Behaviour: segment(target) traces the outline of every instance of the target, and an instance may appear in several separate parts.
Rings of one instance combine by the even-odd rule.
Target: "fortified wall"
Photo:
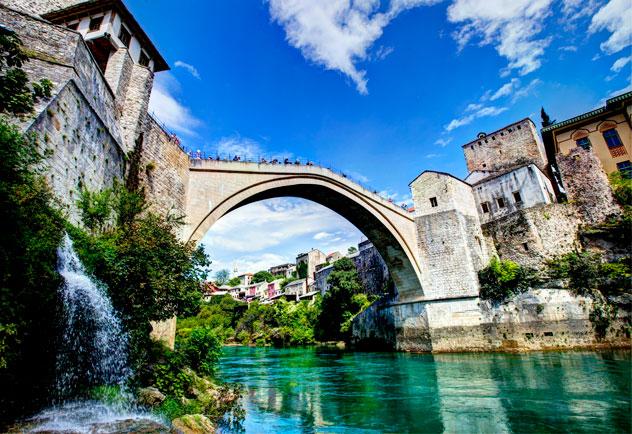
[[[628,324],[630,305],[624,301],[617,320],[605,336],[597,336],[590,316],[593,309],[592,299],[575,296],[565,289],[549,288],[532,289],[499,306],[479,298],[478,272],[495,256],[513,261],[523,266],[538,269],[557,256],[582,249],[580,234],[583,226],[601,223],[620,213],[599,158],[589,151],[579,148],[558,159],[558,166],[567,191],[569,202],[559,203],[544,146],[531,120],[525,119],[490,134],[480,133],[475,141],[462,145],[469,173],[464,181],[443,172],[425,171],[410,183],[415,209],[415,218],[424,297],[414,300],[384,299],[356,317],[353,324],[353,341],[358,345],[372,347],[379,345],[406,351],[430,351],[439,352],[464,351],[525,350],[610,345],[629,345]]]
[[[44,163],[45,176],[71,221],[78,223],[79,218],[76,203],[82,189],[96,191],[112,187],[115,182],[123,182],[130,168],[129,162],[135,150],[140,154],[140,181],[156,211],[183,215],[188,171],[188,156],[180,148],[176,138],[165,131],[147,112],[155,72],[169,68],[142,29],[121,1],[23,0],[0,0],[0,22],[19,36],[29,60],[22,65],[31,81],[49,80],[54,84],[51,97],[39,99],[32,114],[15,120],[23,131],[36,133],[42,153],[46,156]]]

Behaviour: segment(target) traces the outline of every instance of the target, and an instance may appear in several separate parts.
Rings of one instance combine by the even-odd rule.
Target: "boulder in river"
[[[185,415],[172,421],[172,429],[175,434],[211,434],[216,432],[216,429],[212,422],[205,416],[200,414],[196,414],[192,415]]]
[[[140,404],[152,407],[156,406],[162,403],[166,398],[164,394],[154,387],[148,387],[139,389],[138,394],[138,401]]]

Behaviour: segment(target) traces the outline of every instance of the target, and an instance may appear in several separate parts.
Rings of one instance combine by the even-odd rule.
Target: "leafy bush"
[[[169,420],[172,420],[188,414],[198,414],[202,411],[199,403],[192,400],[184,401],[187,403],[183,403],[183,400],[170,397],[167,397],[158,408],[157,412],[165,417]]]
[[[617,171],[610,174],[609,179],[614,196],[620,205],[625,206],[632,206],[632,177],[629,176],[621,172]]]
[[[241,284],[241,280],[237,277],[232,277],[234,278],[229,279],[226,283],[228,286],[233,287],[239,286]]]
[[[569,279],[569,289],[578,295],[591,296],[594,290],[599,290],[604,296],[615,295],[630,291],[630,280],[632,276],[631,258],[627,257],[614,262],[607,263],[599,253],[581,252],[573,252],[561,256],[547,263],[551,276],[559,278]]]
[[[533,270],[523,267],[510,260],[501,260],[495,257],[493,257],[488,266],[478,272],[478,276],[480,285],[480,296],[482,299],[489,300],[496,303],[502,302],[513,296],[525,291],[531,286],[536,283],[536,276]]]
[[[273,282],[271,281],[275,280],[275,276],[270,273],[270,272],[263,270],[255,273],[254,274],[252,278],[252,283],[269,282]]]
[[[187,338],[178,343],[178,351],[182,352],[186,364],[194,370],[206,375],[210,375],[214,374],[222,352],[223,341],[220,336],[209,327],[194,328]]]

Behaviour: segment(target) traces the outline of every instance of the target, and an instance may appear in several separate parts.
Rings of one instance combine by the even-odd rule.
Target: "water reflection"
[[[231,347],[226,349],[221,371],[224,380],[244,383],[247,391],[245,428],[247,432],[576,432],[630,432],[630,353],[541,353],[517,355],[491,354],[474,354],[417,355],[394,353],[360,353],[313,349],[284,349]]]

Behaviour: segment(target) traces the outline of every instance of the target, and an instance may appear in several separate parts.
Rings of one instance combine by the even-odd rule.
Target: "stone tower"
[[[419,255],[422,272],[422,285],[425,297],[435,299],[469,296],[477,296],[479,292],[477,272],[487,264],[489,256],[482,232],[476,202],[470,185],[446,173],[430,171],[425,171],[410,184],[415,206],[415,223],[417,228]]]

